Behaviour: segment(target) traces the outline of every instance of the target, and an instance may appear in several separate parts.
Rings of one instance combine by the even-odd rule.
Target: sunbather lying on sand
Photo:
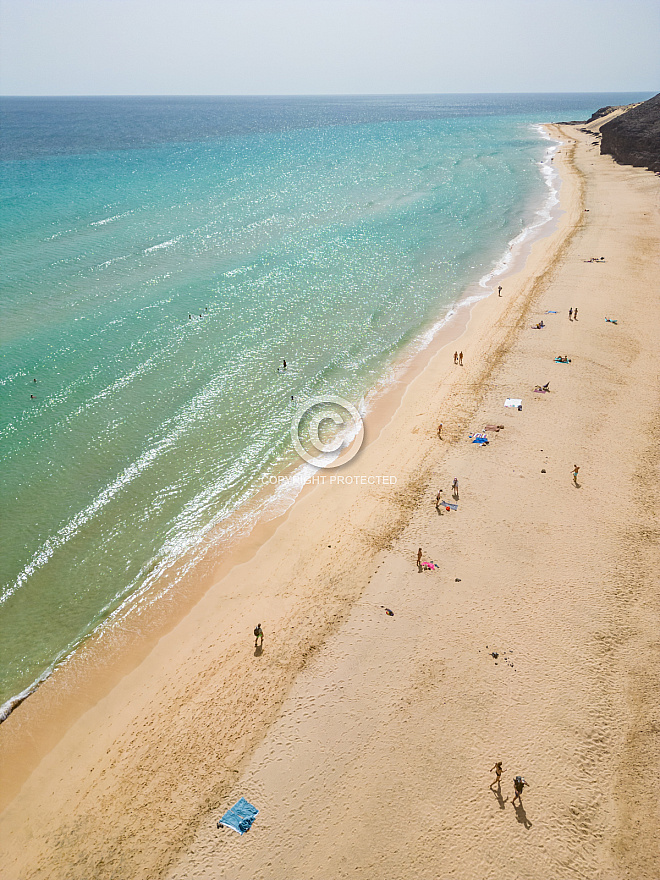
[[[543,329],[544,327],[545,326],[543,321],[541,321],[535,325],[532,326],[532,329]]]
[[[555,358],[555,362],[562,363],[569,363],[572,361],[566,356],[556,356]]]
[[[549,382],[542,386],[538,385],[533,388],[534,392],[543,393],[549,392]]]
[[[484,431],[495,431],[497,432],[501,430],[506,426],[502,425],[487,425],[484,427]]]

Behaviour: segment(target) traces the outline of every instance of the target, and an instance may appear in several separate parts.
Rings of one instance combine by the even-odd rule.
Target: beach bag
[[[254,635],[255,637],[259,637],[260,635],[259,627],[255,627],[254,631]]]

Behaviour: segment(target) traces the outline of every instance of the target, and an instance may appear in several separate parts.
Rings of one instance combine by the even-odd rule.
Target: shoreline
[[[99,670],[112,663],[124,672],[134,667],[159,638],[175,626],[201,598],[213,582],[249,556],[251,550],[241,547],[260,545],[286,515],[300,495],[301,489],[287,499],[278,496],[272,485],[264,484],[264,488],[229,515],[230,527],[216,526],[176,563],[172,574],[160,586],[158,581],[126,596],[112,612],[74,645],[66,648],[33,683],[0,705],[0,726],[27,700],[34,696],[45,684],[58,688],[60,678],[62,694],[52,696],[52,703],[60,706],[70,693],[73,681],[99,679]],[[509,241],[503,254],[483,276],[467,285],[458,300],[434,320],[401,350],[375,385],[365,394],[366,412],[377,437],[381,426],[393,417],[406,384],[423,370],[425,359],[443,346],[459,339],[469,322],[471,309],[496,291],[496,283],[523,269],[531,248],[538,238],[551,235],[558,221],[560,177],[553,170],[551,159],[561,147],[562,141],[550,136],[543,124],[530,124],[544,139],[552,142],[539,163],[540,173],[550,192],[534,212],[533,221]],[[152,620],[145,625],[138,652],[129,643],[133,638],[124,631],[135,632],[140,603],[145,600]],[[282,472],[286,475],[302,472],[305,468],[294,463]],[[190,566],[190,571],[179,582],[177,571],[182,566]],[[247,521],[227,538],[232,523]],[[254,511],[266,493],[265,510]],[[96,689],[102,695],[107,688],[102,685]],[[182,587],[178,596],[172,592]]]
[[[86,710],[39,764],[1,818],[11,849],[6,876],[193,876],[253,876],[259,864],[273,877],[357,876],[414,869],[417,877],[437,877],[450,865],[464,876],[504,876],[514,850],[523,876],[617,876],[625,863],[640,877],[653,877],[653,808],[649,798],[658,765],[649,728],[656,684],[651,681],[653,634],[652,530],[658,478],[648,441],[657,423],[658,354],[652,344],[659,321],[650,294],[660,235],[657,180],[646,172],[617,168],[571,130],[575,142],[561,149],[563,214],[554,233],[535,242],[523,269],[511,277],[503,299],[488,297],[470,311],[462,337],[466,367],[453,367],[447,341],[426,358],[425,369],[407,382],[395,412],[346,472],[397,473],[396,489],[317,486],[302,496],[251,559],[214,583],[188,615],[97,703]],[[520,816],[488,794],[488,766],[504,749],[507,770],[528,773],[533,787]],[[215,831],[215,820],[241,793],[262,810],[250,836],[230,838]],[[438,483],[448,492],[452,473],[461,476],[460,512],[440,518],[432,508]],[[467,443],[467,434],[494,420],[506,425],[485,450]],[[416,572],[413,560],[420,542],[441,564],[441,574]],[[516,670],[484,663],[484,645],[511,650]],[[431,818],[420,835],[415,824],[392,831],[397,816],[415,809]],[[265,621],[265,651],[253,654],[250,636],[256,617]],[[543,333],[529,330],[533,315],[559,309]],[[517,392],[524,397],[523,413],[502,410],[503,398]],[[574,356],[571,368],[554,366],[551,355],[566,348]],[[571,485],[569,471],[575,459],[583,466],[580,492]],[[550,377],[551,395],[532,397],[532,384]],[[306,834],[292,842],[287,831],[304,817]],[[599,244],[606,266],[583,265]],[[578,325],[566,321],[567,304],[581,306]],[[620,327],[603,326],[603,309],[619,317]],[[0,737],[19,726],[17,712],[0,729]],[[443,444],[434,435],[438,420],[446,424]],[[631,278],[627,301],[621,298],[621,280]],[[396,608],[389,623],[382,606]]]
[[[102,699],[128,674],[140,665],[163,636],[168,634],[191,613],[213,584],[229,576],[235,569],[250,562],[254,555],[268,543],[300,502],[318,487],[310,483],[301,490],[282,514],[270,520],[256,522],[247,534],[242,535],[222,562],[217,561],[204,577],[195,579],[197,587],[187,593],[178,612],[165,614],[165,622],[147,628],[135,650],[120,636],[119,649],[113,650],[102,642],[110,636],[111,619],[106,620],[93,633],[74,649],[30,695],[30,702],[23,701],[19,704],[27,717],[21,718],[18,734],[10,734],[9,754],[12,764],[30,768],[54,746],[69,727]],[[376,400],[370,414],[363,448],[368,448],[395,416],[411,382],[430,367],[428,362],[448,345],[456,343],[465,334],[474,310],[485,303],[496,288],[487,293],[482,283],[487,278],[506,278],[524,271],[531,249],[537,241],[549,238],[557,231],[558,218],[563,213],[557,202],[558,215],[524,229],[508,243],[504,253],[487,273],[467,287],[459,301],[408,346],[398,363],[392,365],[393,380],[372,390],[371,395]],[[32,757],[26,761],[21,746],[10,740],[22,739],[23,727],[30,731]],[[0,810],[18,784],[13,779],[13,785],[4,783],[0,797]],[[534,215],[541,215],[560,191],[554,188]],[[12,711],[0,727],[0,735],[7,732],[9,719],[17,723]],[[560,148],[562,141],[556,138],[557,147],[546,150],[546,162]],[[534,236],[532,229],[541,229],[549,223],[548,235]],[[158,621],[157,608],[152,607],[153,620]],[[108,665],[108,653],[113,658]],[[525,249],[525,240],[531,238]]]

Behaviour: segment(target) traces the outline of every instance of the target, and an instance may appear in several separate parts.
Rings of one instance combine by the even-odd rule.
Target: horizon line
[[[592,95],[610,94],[614,95],[634,93],[656,95],[655,89],[606,90],[600,91],[497,91],[489,92],[469,91],[447,92],[408,92],[320,93],[196,93],[129,93],[69,94],[0,94],[0,98],[152,98],[354,98],[377,97],[425,97],[448,96],[541,95]]]

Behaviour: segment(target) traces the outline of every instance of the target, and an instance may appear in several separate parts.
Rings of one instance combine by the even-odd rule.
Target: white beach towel
[[[504,405],[506,407],[516,408],[522,405],[522,399],[506,398]]]

